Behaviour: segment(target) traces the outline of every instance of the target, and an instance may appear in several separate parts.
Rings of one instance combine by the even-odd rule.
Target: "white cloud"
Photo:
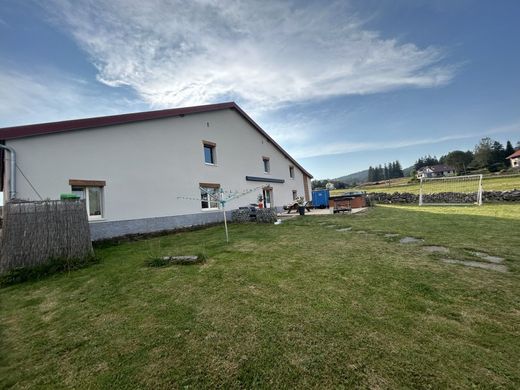
[[[0,127],[3,127],[86,117],[116,114],[137,108],[142,109],[143,105],[138,102],[125,99],[119,99],[109,95],[104,95],[88,86],[84,81],[50,69],[36,69],[32,75],[0,68],[0,88],[4,93],[0,94]]]
[[[45,5],[57,22],[70,31],[80,46],[88,53],[98,70],[98,80],[110,86],[130,86],[148,103],[156,107],[193,105],[229,99],[241,100],[249,111],[280,107],[285,104],[351,94],[368,94],[406,87],[434,87],[448,83],[454,77],[454,67],[442,64],[444,52],[436,47],[420,48],[413,44],[384,38],[376,31],[369,31],[345,3],[319,2],[305,6],[302,2],[213,0],[92,0],[79,3],[71,0],[55,0]]]

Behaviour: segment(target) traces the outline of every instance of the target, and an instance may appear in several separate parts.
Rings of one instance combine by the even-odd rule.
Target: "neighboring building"
[[[440,165],[427,166],[420,168],[417,172],[417,178],[431,178],[447,176],[452,176],[456,174],[455,168],[442,164],[438,164]]]
[[[257,202],[259,195],[263,196],[265,207],[280,207],[291,202],[296,194],[310,201],[310,174],[282,148],[236,104],[232,102],[218,104],[13,127],[0,129],[0,139],[7,146],[14,148],[17,160],[16,187],[16,198],[29,200],[58,199],[62,193],[75,193],[86,200],[93,240],[129,234],[171,229],[220,221],[223,217],[218,204],[210,195],[221,190],[242,195],[226,204],[227,210]],[[9,193],[9,159],[2,165],[4,196]]]
[[[511,163],[511,167],[516,168],[520,168],[520,149],[519,149],[505,159],[509,159]]]

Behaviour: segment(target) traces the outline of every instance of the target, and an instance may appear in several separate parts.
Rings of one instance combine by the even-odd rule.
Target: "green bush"
[[[90,265],[99,263],[99,259],[93,254],[85,257],[76,259],[58,258],[52,258],[42,264],[31,267],[22,267],[13,269],[4,274],[0,275],[0,287],[4,287],[23,282],[34,280],[38,280],[51,275],[64,272],[68,272],[90,266]]]

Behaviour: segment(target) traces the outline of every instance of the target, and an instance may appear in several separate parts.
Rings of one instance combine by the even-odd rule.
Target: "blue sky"
[[[355,0],[338,2],[268,1],[264,2],[196,0],[188,2],[159,0],[88,0],[80,2],[69,0],[27,1],[3,0],[0,5],[0,127],[24,124],[235,100],[290,153],[298,159],[316,178],[336,177],[397,159],[406,167],[424,154],[441,155],[453,149],[471,149],[484,135],[502,141],[520,142],[520,49],[520,1]]]

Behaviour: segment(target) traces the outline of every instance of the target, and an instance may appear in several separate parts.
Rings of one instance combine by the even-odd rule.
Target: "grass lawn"
[[[520,388],[520,239],[517,233],[520,220],[519,205],[487,205],[480,207],[441,207],[431,208],[379,206],[363,214],[298,217],[281,225],[230,225],[231,244],[225,245],[222,226],[96,249],[102,263],[71,273],[0,289],[0,388],[196,388],[211,387],[234,388],[266,387],[287,388],[310,387],[421,388]],[[438,255],[427,254],[418,244],[401,245],[397,238],[386,238],[385,232],[424,238],[425,244],[449,247],[451,259],[470,259],[469,249],[504,257],[507,273],[442,263]],[[203,252],[209,259],[201,265],[149,268],[142,266],[146,258],[158,255],[194,254]],[[329,226],[352,227],[352,231],[339,232]]]
[[[417,194],[419,193],[419,183],[408,184],[409,178],[391,180],[390,184],[384,183],[373,185],[367,185],[358,187],[354,190],[360,190],[370,192],[388,192],[392,193],[397,192],[405,192]],[[520,189],[520,175],[509,175],[511,176],[484,177],[482,184],[484,191],[502,191],[515,189]],[[456,192],[476,192],[476,187],[475,182],[464,183],[458,182],[455,189]],[[436,186],[435,182],[429,182],[430,187],[426,191],[433,193],[446,191],[447,186],[440,184]],[[332,194],[340,194],[348,190],[333,190]]]

